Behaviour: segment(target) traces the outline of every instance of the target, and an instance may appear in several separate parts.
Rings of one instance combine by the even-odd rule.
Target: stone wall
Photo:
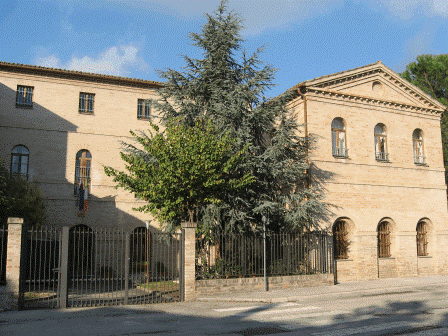
[[[221,279],[203,280],[196,280],[196,296],[203,296],[217,294],[227,294],[238,291],[263,291],[265,288],[263,277],[254,277],[250,278]],[[282,289],[291,289],[299,287],[309,287],[334,284],[334,278],[333,274],[315,274],[311,275],[282,276],[272,277],[268,277],[269,290]]]

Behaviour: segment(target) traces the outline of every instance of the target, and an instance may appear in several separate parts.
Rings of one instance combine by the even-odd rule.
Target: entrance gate
[[[131,233],[120,230],[103,229],[94,231],[87,226],[76,226],[71,229],[33,228],[27,231],[24,240],[24,257],[22,261],[19,294],[19,309],[81,307],[181,301],[181,274],[182,234],[167,234],[148,231],[145,227],[136,229]]]

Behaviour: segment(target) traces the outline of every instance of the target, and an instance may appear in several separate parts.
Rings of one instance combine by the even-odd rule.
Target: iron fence
[[[264,245],[263,236],[252,234],[234,234],[216,233],[211,239],[201,236],[197,237],[196,252],[196,279],[211,279],[243,277],[260,277],[264,275]],[[333,273],[333,245],[332,236],[322,232],[313,232],[304,234],[284,233],[267,233],[266,238],[266,275],[271,276],[278,276],[323,273]]]
[[[107,229],[93,230],[83,224],[68,229],[32,228],[28,230],[24,245],[20,289],[19,305],[21,309],[67,307],[83,307],[180,301],[181,245],[182,234],[169,235],[150,231],[145,228],[138,228],[132,232],[116,229]]]

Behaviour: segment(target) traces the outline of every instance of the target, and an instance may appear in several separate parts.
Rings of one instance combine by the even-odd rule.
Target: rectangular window
[[[94,97],[95,95],[91,93],[85,93],[81,92],[79,98],[79,112],[82,113],[93,113],[94,111]]]
[[[150,103],[149,100],[139,99],[138,100],[137,115],[138,119],[150,119],[151,115]]]
[[[18,107],[31,108],[33,107],[33,103],[32,99],[33,95],[33,91],[34,87],[17,85],[16,100],[16,106]]]

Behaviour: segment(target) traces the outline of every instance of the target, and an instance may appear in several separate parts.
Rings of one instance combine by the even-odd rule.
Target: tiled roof
[[[107,82],[112,82],[118,84],[145,86],[147,85],[160,87],[164,84],[161,82],[140,79],[117,76],[100,74],[79,71],[39,66],[22,64],[6,62],[0,61],[0,69],[12,69],[23,72],[33,72],[53,76],[58,76],[69,77],[79,79],[98,81]]]

